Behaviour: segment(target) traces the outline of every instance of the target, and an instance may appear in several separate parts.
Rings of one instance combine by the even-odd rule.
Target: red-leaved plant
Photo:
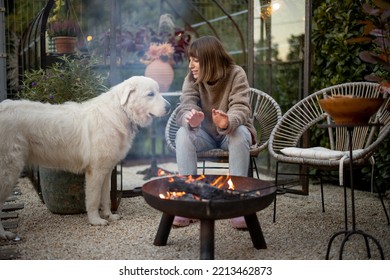
[[[360,59],[364,61],[375,65],[372,73],[365,76],[365,80],[370,81],[377,82],[381,84],[382,91],[390,93],[390,25],[389,21],[390,15],[390,2],[383,0],[373,0],[371,5],[367,3],[362,5],[363,11],[368,15],[367,19],[361,22],[364,26],[363,31],[363,35],[360,37],[349,39],[347,43],[368,43],[372,45],[371,49],[363,51],[359,54]]]

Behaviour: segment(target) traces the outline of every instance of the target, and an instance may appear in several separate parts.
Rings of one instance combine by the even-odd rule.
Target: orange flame
[[[158,177],[159,176],[163,176],[167,175],[165,171],[161,169],[158,169],[157,172]]]
[[[173,199],[181,197],[185,195],[187,193],[185,192],[166,192],[165,196],[164,194],[159,194],[159,197],[162,199]]]
[[[235,190],[235,187],[231,179],[232,178],[229,178],[228,183],[229,187],[227,188],[230,190]]]
[[[229,191],[230,190],[235,190],[235,187],[228,173],[226,176],[222,175],[214,179],[210,184],[210,185],[218,188],[224,187],[227,183]],[[185,195],[186,195],[186,192],[166,192],[166,194],[159,194],[160,199],[176,199]],[[206,177],[204,174],[200,175],[195,178],[191,175],[187,176],[178,175],[177,177],[184,178],[186,183],[192,183],[192,182],[204,180]],[[168,182],[172,183],[175,179],[174,176],[169,176],[172,174],[168,174]],[[167,175],[165,171],[160,169],[158,171],[158,175],[161,176]]]

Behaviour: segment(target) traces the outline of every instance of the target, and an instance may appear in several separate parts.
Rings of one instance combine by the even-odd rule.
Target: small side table
[[[350,179],[351,199],[352,221],[352,229],[348,229],[347,213],[348,209],[347,204],[347,188],[344,183],[344,199],[345,221],[345,230],[340,231],[333,234],[329,242],[326,255],[326,259],[329,259],[330,250],[333,242],[336,237],[344,233],[344,237],[341,243],[339,253],[339,258],[341,261],[343,253],[345,244],[349,239],[353,235],[360,235],[364,237],[367,253],[367,257],[371,259],[371,253],[369,243],[370,238],[376,245],[383,261],[384,255],[383,250],[378,240],[372,236],[366,233],[361,230],[356,229],[355,206],[354,190],[353,177],[353,150],[352,143],[354,128],[360,126],[382,126],[378,123],[368,123],[366,124],[322,124],[317,126],[321,128],[338,127],[343,127],[347,129],[349,140],[349,154],[350,160],[349,164],[350,172]]]

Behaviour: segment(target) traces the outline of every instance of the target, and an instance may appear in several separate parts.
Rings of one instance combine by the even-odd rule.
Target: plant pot
[[[59,37],[55,37],[53,38],[55,43],[56,51],[58,53],[64,53],[71,54],[76,52],[77,37],[71,37],[61,36]]]
[[[84,174],[78,174],[47,168],[39,167],[39,176],[40,186],[44,203],[51,212],[57,214],[78,214],[86,212],[85,205],[85,192],[84,188],[85,182],[85,178]]]
[[[324,111],[328,113],[336,124],[367,124],[373,114],[377,112],[380,107],[383,103],[383,98],[362,98],[350,96],[334,96],[319,100],[320,105]]]
[[[174,76],[174,72],[172,66],[167,62],[165,62],[159,59],[158,59],[148,64],[145,70],[145,76],[154,79],[159,85],[160,92],[167,92],[173,81]]]

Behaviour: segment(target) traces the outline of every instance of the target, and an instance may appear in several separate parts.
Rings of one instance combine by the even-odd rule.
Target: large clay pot
[[[46,168],[39,167],[39,179],[43,200],[48,209],[53,213],[58,214],[77,214],[86,212],[85,205],[85,192],[84,188],[85,182],[85,178],[84,174],[75,174],[68,172]]]
[[[73,37],[59,36],[61,37],[57,37],[53,38],[55,43],[56,51],[58,53],[65,53],[69,54],[74,53],[76,52],[76,48],[77,38]]]
[[[149,64],[147,66],[145,70],[145,76],[154,79],[159,84],[160,92],[166,92],[170,89],[169,88],[173,81],[174,76],[174,72],[172,66],[167,62],[161,61],[163,60],[157,59],[159,60],[155,60]]]

